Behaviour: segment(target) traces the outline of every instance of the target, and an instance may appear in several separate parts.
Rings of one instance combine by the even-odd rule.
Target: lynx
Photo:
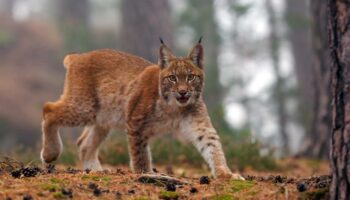
[[[131,169],[136,173],[143,173],[152,172],[151,156],[149,146],[149,140],[154,136],[165,133],[176,133],[193,143],[206,161],[214,177],[223,178],[244,179],[238,174],[232,173],[227,165],[219,138],[210,120],[202,95],[204,78],[203,65],[203,48],[200,41],[193,47],[187,57],[176,57],[161,39],[158,66],[144,59],[123,52],[107,49],[78,54],[69,54],[64,59],[64,65],[67,70],[63,93],[58,101],[46,103],[43,108],[42,135],[43,143],[41,153],[41,158],[44,163],[54,162],[62,152],[62,144],[59,132],[59,127],[85,126],[84,130],[77,142],[79,149],[79,156],[85,169],[102,170],[98,155],[101,144],[112,129],[126,131],[128,140]]]

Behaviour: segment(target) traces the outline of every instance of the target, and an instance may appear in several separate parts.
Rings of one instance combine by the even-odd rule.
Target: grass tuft
[[[172,191],[161,191],[159,197],[160,199],[171,200],[177,200],[180,196],[178,192]]]
[[[42,183],[44,184],[42,184],[39,186],[41,189],[51,191],[49,190],[54,190],[56,191],[61,190],[61,187],[56,184]]]
[[[217,195],[210,199],[217,200],[237,200],[239,199],[229,194],[219,194],[221,195]]]
[[[309,191],[301,193],[300,198],[300,199],[304,200],[315,199],[327,199],[327,197],[329,194],[329,189],[327,188],[320,188],[322,189],[317,189],[313,191]]]
[[[234,180],[232,180],[231,183],[232,192],[236,193],[241,191],[244,190],[251,188],[255,185],[255,182],[251,181]]]

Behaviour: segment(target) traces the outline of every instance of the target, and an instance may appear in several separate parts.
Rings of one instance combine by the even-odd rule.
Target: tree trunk
[[[121,8],[122,16],[122,24],[120,36],[121,49],[125,51],[142,57],[155,63],[157,62],[158,56],[158,51],[160,44],[159,37],[162,37],[164,41],[169,47],[173,49],[173,29],[168,1],[164,0],[150,0],[146,1],[132,0],[123,0]]]
[[[291,44],[291,48],[294,58],[294,68],[297,80],[299,93],[299,116],[303,125],[305,130],[309,130],[311,122],[312,106],[314,102],[314,94],[313,81],[311,78],[313,73],[311,59],[312,55],[311,46],[311,38],[309,22],[309,12],[308,8],[307,1],[303,0],[287,0],[285,19],[287,23],[288,27],[288,38]]]
[[[317,158],[328,158],[330,133],[331,120],[330,99],[330,60],[327,41],[327,23],[328,19],[327,12],[327,1],[312,0],[310,3],[312,24],[312,44],[313,52],[312,61],[313,59],[312,68],[313,72],[311,76],[313,80],[314,102],[312,106],[313,110],[311,125],[308,132],[306,134],[304,145],[299,155]]]
[[[287,130],[286,131],[287,125],[287,121],[286,104],[285,106],[286,100],[285,93],[284,89],[285,81],[280,72],[279,66],[280,60],[279,53],[280,43],[280,39],[278,35],[278,31],[277,28],[275,11],[272,4],[271,0],[266,0],[266,7],[269,14],[270,36],[269,41],[270,39],[270,47],[273,69],[275,74],[276,80],[274,91],[274,96],[276,97],[277,107],[277,113],[279,125],[279,132],[281,136],[282,142],[283,155],[287,155],[289,152],[289,140]]]
[[[329,41],[331,57],[332,89],[332,100],[333,104],[332,110],[333,114],[332,119],[331,142],[331,157],[332,177],[332,181],[330,193],[331,200],[341,200],[350,199],[350,81],[350,29],[349,25],[350,5],[347,1],[339,0],[329,0],[328,4],[329,14]]]

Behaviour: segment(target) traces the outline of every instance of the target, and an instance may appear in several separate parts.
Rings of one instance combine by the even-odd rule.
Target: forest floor
[[[110,167],[110,171],[100,172],[96,172],[82,171],[74,168],[61,165],[53,166],[46,168],[27,167],[10,160],[0,161],[0,199],[71,199],[136,199],[140,200],[153,199],[212,199],[216,200],[227,199],[303,199],[327,199],[327,195],[330,182],[329,170],[329,166],[328,162],[297,159],[287,159],[277,162],[281,166],[281,170],[272,172],[263,172],[250,169],[245,169],[242,173],[247,181],[240,181],[228,180],[224,181],[211,179],[208,171],[186,166],[157,166],[157,170],[159,175],[166,172],[181,182],[180,184],[171,179],[165,181],[161,180],[150,181],[151,179],[140,181],[140,174],[132,174],[127,166]]]

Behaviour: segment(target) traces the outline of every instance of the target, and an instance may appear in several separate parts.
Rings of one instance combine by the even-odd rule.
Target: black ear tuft
[[[160,43],[163,44],[164,44],[164,42],[162,38],[160,37],[159,36]]]
[[[169,65],[171,59],[175,58],[175,57],[171,50],[166,46],[161,38],[159,38],[161,43],[159,50],[159,59],[158,63],[161,69],[163,69]]]
[[[202,44],[200,43],[201,41],[201,39],[200,39],[197,44],[193,47],[188,55],[188,59],[189,57],[191,61],[197,66],[202,69],[203,69],[203,64],[204,50]]]
[[[198,42],[198,44],[202,44],[201,43],[203,36],[201,36]]]

